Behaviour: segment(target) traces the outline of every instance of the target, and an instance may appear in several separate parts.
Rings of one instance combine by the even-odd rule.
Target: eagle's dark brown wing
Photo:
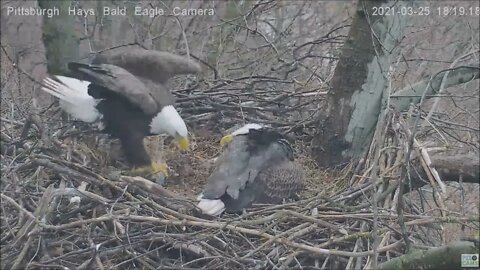
[[[159,112],[160,106],[148,88],[136,77],[126,70],[120,67],[106,64],[93,65],[71,62],[67,65],[75,78],[88,81],[95,85],[101,86],[126,98],[133,104],[137,105],[145,113],[149,115]]]
[[[175,98],[165,85],[161,83],[157,83],[149,79],[141,77],[137,77],[145,86],[146,88],[150,90],[150,95],[154,98],[161,108],[168,105],[173,105],[175,102]]]
[[[199,65],[186,57],[173,54],[166,52],[152,50],[148,50],[136,48],[117,48],[119,49],[108,50],[97,55],[93,61],[93,63],[99,63],[115,65],[122,67],[136,76],[146,78],[158,83],[164,84],[170,78],[178,74],[193,74],[198,73],[202,70]]]

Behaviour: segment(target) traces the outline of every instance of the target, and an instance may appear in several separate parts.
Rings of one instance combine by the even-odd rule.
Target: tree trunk
[[[327,166],[338,165],[353,158],[358,158],[368,146],[372,139],[378,116],[383,108],[387,107],[388,95],[388,73],[390,64],[398,55],[397,48],[406,24],[407,16],[402,16],[396,12],[389,13],[383,16],[379,16],[380,12],[374,13],[381,5],[386,12],[390,6],[398,10],[410,2],[384,1],[375,1],[359,0],[356,15],[353,20],[348,39],[345,43],[331,83],[332,87],[328,95],[327,117],[319,119],[318,132],[315,136],[312,146],[315,158],[320,166]]]
[[[47,69],[50,74],[63,74],[67,73],[67,63],[70,61],[78,60],[79,52],[79,41],[75,32],[75,20],[76,16],[68,14],[69,8],[74,6],[71,1],[41,0],[37,2],[41,8],[47,9],[51,9],[55,8],[59,10],[59,15],[49,17],[45,13],[43,25],[43,41],[46,49],[47,63]]]

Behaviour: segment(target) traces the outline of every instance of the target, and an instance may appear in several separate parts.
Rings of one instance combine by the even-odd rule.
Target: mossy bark
[[[445,246],[434,248],[427,250],[415,250],[409,253],[378,265],[378,270],[388,270],[393,269],[397,270],[408,269],[430,269],[434,270],[447,269],[451,270],[454,269],[461,269],[461,254],[477,254],[479,251],[478,247],[472,242],[466,241],[459,241],[457,242],[453,242]]]
[[[332,87],[328,95],[327,117],[319,120],[319,131],[314,138],[313,149],[316,159],[321,166],[332,166],[340,164],[354,158],[358,158],[365,151],[372,139],[378,117],[383,109],[387,106],[388,96],[388,73],[390,64],[398,55],[398,45],[406,25],[407,16],[401,16],[397,14],[391,14],[380,16],[372,12],[379,7],[387,8],[393,6],[399,9],[410,2],[384,1],[375,1],[359,0],[357,11],[352,23],[348,37],[345,43],[331,83]]]

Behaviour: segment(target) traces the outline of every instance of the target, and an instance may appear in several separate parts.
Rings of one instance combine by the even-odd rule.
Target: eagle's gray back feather
[[[290,160],[283,144],[278,142],[273,142],[264,149],[253,152],[249,152],[249,142],[246,136],[235,136],[219,158],[213,172],[207,180],[207,185],[202,196],[207,199],[217,199],[226,194],[230,196],[223,199],[228,210],[233,211],[237,211],[249,206],[252,202],[271,203],[280,203],[282,199],[290,197],[302,188],[304,178],[302,167]]]
[[[231,141],[223,152],[218,158],[213,171],[207,180],[207,184],[203,192],[204,198],[211,199],[216,199],[222,196],[227,190],[230,187],[231,196],[238,195],[238,188],[236,193],[235,190],[236,188],[242,184],[237,182],[245,183],[249,178],[245,179],[248,175],[249,170],[248,166],[250,157],[248,150],[247,138],[242,136]]]

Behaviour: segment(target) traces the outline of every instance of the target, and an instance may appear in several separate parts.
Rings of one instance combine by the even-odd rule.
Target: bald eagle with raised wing
[[[294,161],[293,150],[290,143],[282,134],[275,130],[258,124],[248,124],[221,138],[221,144],[227,144],[225,150],[218,159],[214,169],[207,181],[206,187],[199,197],[200,201],[197,206],[203,213],[211,215],[218,215],[225,211],[230,212],[238,212],[254,203],[262,203],[279,204],[284,200],[292,197],[303,188],[304,176],[303,168]]]
[[[76,119],[89,123],[100,122],[101,130],[113,137],[119,139],[127,159],[133,168],[130,174],[137,175],[149,175],[161,172],[167,177],[168,173],[166,165],[154,163],[148,154],[143,143],[144,136],[159,134],[166,134],[175,138],[180,149],[187,149],[189,144],[187,127],[174,106],[174,97],[165,85],[168,79],[177,74],[194,74],[200,71],[199,65],[184,57],[163,52],[139,49],[119,50],[97,55],[92,64],[85,64],[73,62],[67,64],[72,77],[60,76],[45,79],[43,90],[60,99],[60,107]]]

